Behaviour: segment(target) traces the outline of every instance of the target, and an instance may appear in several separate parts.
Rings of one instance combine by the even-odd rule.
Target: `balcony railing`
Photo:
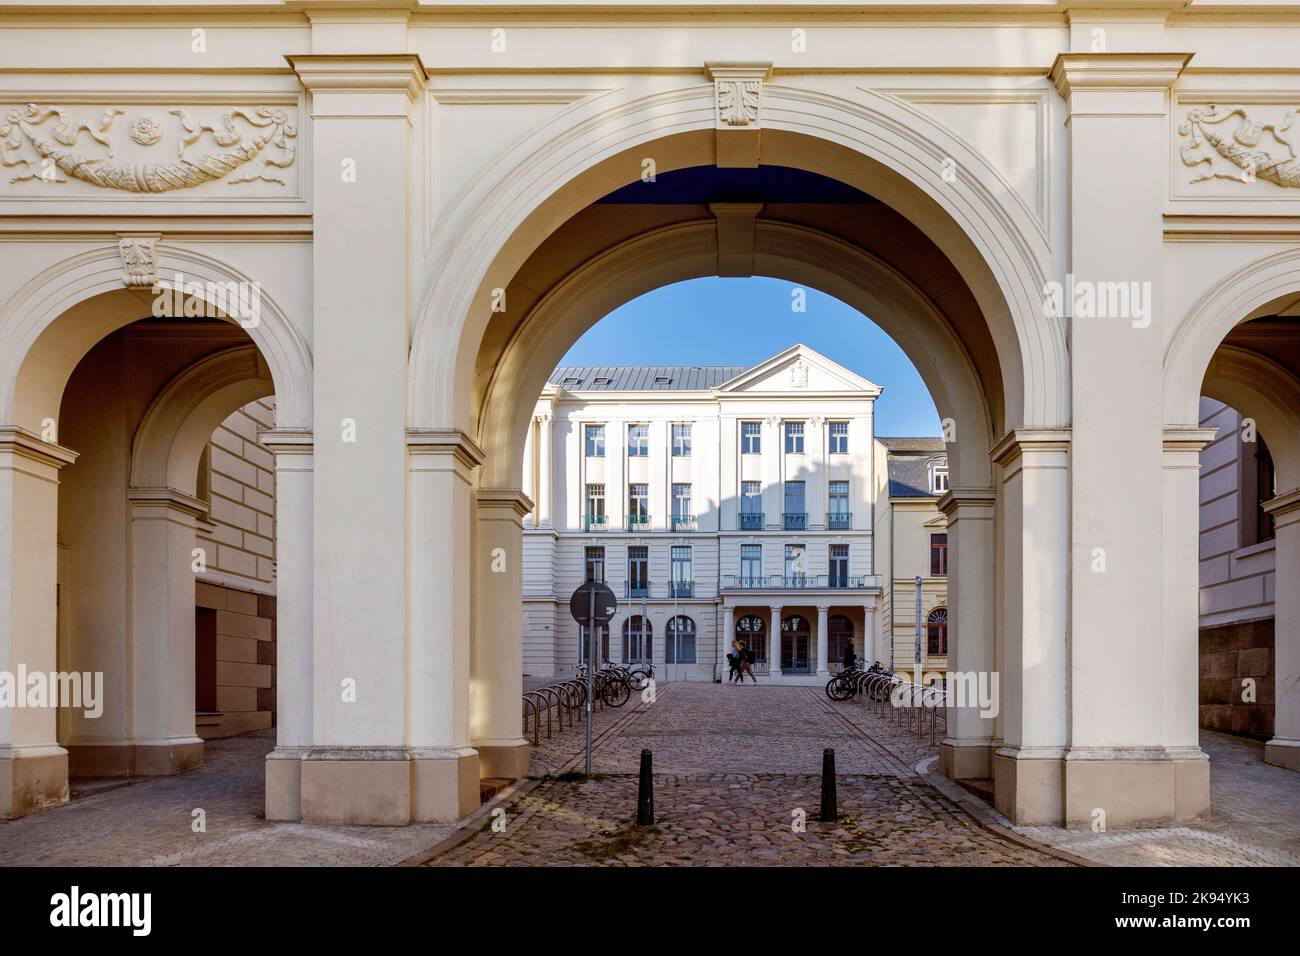
[[[692,531],[696,530],[696,520],[693,515],[675,514],[671,516],[670,522],[672,531]]]
[[[626,517],[626,526],[628,531],[637,532],[644,532],[649,530],[650,526],[650,516],[647,514],[633,514]]]
[[[828,530],[851,530],[852,524],[852,513],[844,512],[838,513],[831,513],[827,515],[827,526]]]
[[[604,531],[608,530],[608,519],[606,515],[600,515],[590,514],[585,516],[584,521],[585,530],[589,531]]]
[[[764,516],[762,512],[742,512],[739,516],[739,530],[745,531],[754,530],[763,530],[764,526]]]
[[[807,529],[807,512],[787,512],[782,514],[783,520],[782,524],[785,531],[802,531]]]
[[[720,580],[720,590],[847,590],[877,588],[881,587],[882,577],[878,575],[851,576],[834,574],[828,575],[785,575],[778,574],[755,577],[749,576],[723,575]]]
[[[694,581],[673,581],[669,583],[669,598],[692,598],[694,595]]]
[[[625,582],[625,598],[631,599],[650,598],[651,583],[647,581],[638,583],[629,582]]]

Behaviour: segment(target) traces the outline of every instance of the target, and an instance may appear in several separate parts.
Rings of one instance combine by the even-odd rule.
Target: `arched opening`
[[[853,622],[848,616],[841,614],[830,615],[827,624],[828,654],[832,669],[838,670],[843,664],[847,650],[852,646],[855,655],[860,658],[862,650],[855,645],[855,630]]]
[[[637,614],[625,619],[623,626],[623,662],[629,664],[642,664],[653,660],[653,626],[647,617]]]
[[[926,623],[927,653],[930,657],[946,656],[948,651],[948,615],[947,608],[939,607],[929,612]]]
[[[811,673],[811,629],[807,619],[798,615],[790,615],[781,620],[781,651],[780,664],[782,673],[794,675]]]

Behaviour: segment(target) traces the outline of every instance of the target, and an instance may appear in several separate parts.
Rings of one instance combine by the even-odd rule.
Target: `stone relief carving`
[[[124,275],[123,280],[125,286],[135,288],[142,287],[151,288],[157,279],[155,249],[157,237],[123,236],[119,238],[119,252],[122,259]]]
[[[747,127],[756,125],[758,120],[761,88],[761,80],[732,77],[726,77],[715,80],[719,116],[723,125],[731,127]]]
[[[795,388],[806,388],[808,385],[808,366],[802,359],[798,359],[791,367],[791,386]]]
[[[1300,167],[1291,138],[1287,135],[1300,108],[1287,109],[1274,123],[1262,121],[1251,115],[1251,108],[1241,105],[1222,107],[1211,105],[1192,109],[1179,127],[1179,134],[1189,140],[1179,146],[1182,161],[1189,167],[1203,167],[1191,181],[1195,183],[1215,179],[1224,179],[1247,183],[1260,179],[1285,188],[1300,188]],[[1234,128],[1220,125],[1235,117],[1240,119]]]
[[[108,109],[93,126],[77,119],[61,108],[30,105],[12,108],[0,128],[0,164],[19,170],[10,182],[37,180],[62,184],[69,177],[105,188],[130,192],[163,193],[224,179],[228,184],[262,181],[284,185],[284,179],[275,171],[293,166],[297,130],[286,112],[271,107],[231,108],[223,112],[218,126],[193,122],[182,108],[169,111],[180,127],[176,161],[142,162],[114,161],[115,148],[108,135],[121,109]],[[141,146],[153,146],[165,137],[163,126],[147,113],[135,118],[128,133],[131,140]],[[208,134],[220,149],[192,157],[186,151]],[[103,148],[104,156],[87,156],[76,149],[83,134]],[[252,163],[254,167],[235,176],[230,174]]]

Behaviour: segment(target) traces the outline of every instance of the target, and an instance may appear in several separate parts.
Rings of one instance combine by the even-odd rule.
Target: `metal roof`
[[[718,387],[747,370],[748,366],[563,366],[556,368],[549,380],[550,384],[571,391],[684,391],[705,390]]]
[[[882,437],[877,439],[888,449],[887,464],[889,484],[888,495],[895,498],[940,498],[929,489],[929,462],[937,457],[946,460],[944,441],[939,437]]]

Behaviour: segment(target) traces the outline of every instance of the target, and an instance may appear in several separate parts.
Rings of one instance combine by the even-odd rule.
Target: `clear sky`
[[[868,318],[837,299],[805,287],[806,312],[794,312],[791,282],[756,276],[752,278],[702,278],[663,287],[638,298],[613,311],[574,343],[561,365],[753,365],[800,342],[884,388],[876,407],[876,434],[886,436],[934,436],[942,433],[932,398],[912,363],[894,342]]]

